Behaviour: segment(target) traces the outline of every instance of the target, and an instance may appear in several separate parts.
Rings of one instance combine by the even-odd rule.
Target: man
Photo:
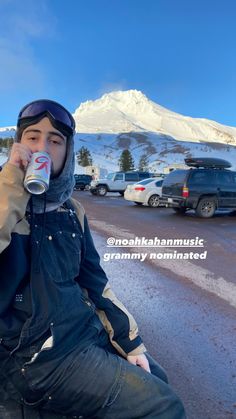
[[[9,159],[0,174],[0,273],[0,332],[1,337],[0,354],[1,372],[4,377],[2,395],[25,405],[80,418],[151,418],[174,419],[185,417],[182,404],[168,385],[165,373],[146,352],[133,318],[110,290],[107,278],[99,262],[99,257],[92,240],[84,211],[80,204],[71,198],[74,184],[74,161],[73,140],[75,125],[72,115],[60,104],[49,100],[39,100],[26,105],[20,112],[17,123],[16,140],[12,148]],[[52,172],[48,191],[41,195],[30,195],[23,187],[25,173],[33,153],[43,151],[50,155],[52,162]]]

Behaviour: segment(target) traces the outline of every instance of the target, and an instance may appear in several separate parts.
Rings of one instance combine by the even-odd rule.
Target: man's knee
[[[131,366],[127,366],[126,372],[120,394],[115,404],[123,410],[122,414],[124,418],[137,418],[141,417],[146,418],[175,419],[184,419],[185,416],[183,404],[173,391],[171,387],[161,378],[149,373],[138,367],[135,367]],[[119,413],[119,409],[118,411],[115,413]]]
[[[163,381],[167,383],[168,383],[168,378],[166,373],[164,369],[152,358],[150,354],[146,352],[145,354],[149,362],[150,369],[152,374],[159,378]]]

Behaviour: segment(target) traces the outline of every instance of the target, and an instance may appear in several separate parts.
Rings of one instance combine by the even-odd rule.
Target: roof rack
[[[220,169],[225,168],[229,168],[233,165],[227,161],[219,158],[207,158],[203,157],[199,158],[195,157],[197,158],[186,158],[185,161],[186,165],[190,167],[201,168],[199,167],[206,168],[216,168]]]

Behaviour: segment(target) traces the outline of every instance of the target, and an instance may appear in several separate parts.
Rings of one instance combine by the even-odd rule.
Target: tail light
[[[187,187],[183,187],[182,192],[182,197],[187,198],[189,197],[189,188]]]
[[[134,189],[137,191],[143,191],[147,188],[143,187],[139,186],[141,187],[135,187]]]

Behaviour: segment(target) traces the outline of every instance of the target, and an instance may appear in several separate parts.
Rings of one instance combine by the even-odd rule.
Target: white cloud
[[[113,91],[120,91],[127,90],[127,83],[125,80],[121,80],[117,82],[104,82],[98,91],[99,96],[103,95],[103,94],[112,92]]]
[[[36,93],[46,82],[46,77],[43,67],[39,62],[34,45],[34,40],[43,41],[53,36],[55,31],[56,21],[49,11],[44,0],[37,3],[29,0],[23,0],[19,2],[16,0],[1,0],[0,7],[1,22],[0,31],[0,93],[12,90],[20,91],[34,87]]]
[[[41,71],[39,67],[35,65],[34,60],[30,56],[30,54],[26,54],[25,48],[21,48],[19,52],[15,50],[14,45],[9,49],[9,41],[6,46],[0,44],[0,55],[1,59],[0,72],[0,93],[14,91],[12,90],[17,90],[35,88],[36,93],[44,84],[44,78]]]

